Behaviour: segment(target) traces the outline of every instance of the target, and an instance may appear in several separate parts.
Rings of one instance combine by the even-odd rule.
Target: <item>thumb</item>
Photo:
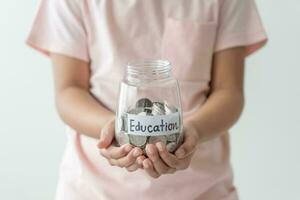
[[[197,143],[197,139],[192,132],[186,132],[184,135],[184,141],[182,145],[176,150],[175,155],[180,159],[184,158],[191,154],[195,151]]]
[[[107,148],[112,142],[114,138],[115,133],[114,129],[114,125],[115,124],[111,123],[101,131],[100,139],[98,145],[99,148]]]

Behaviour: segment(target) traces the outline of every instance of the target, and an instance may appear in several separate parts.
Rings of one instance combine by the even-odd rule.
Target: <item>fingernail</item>
[[[175,153],[178,158],[183,158],[185,154],[185,151],[182,149],[179,150]]]
[[[160,142],[156,144],[157,147],[159,151],[163,151],[163,147],[162,142],[161,144]]]

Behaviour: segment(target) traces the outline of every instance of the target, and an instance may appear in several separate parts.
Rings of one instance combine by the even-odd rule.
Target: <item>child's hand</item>
[[[148,174],[149,175],[154,178],[157,178],[164,174],[173,173],[177,170],[182,170],[186,169],[190,165],[191,159],[195,150],[199,140],[199,136],[196,130],[193,125],[185,124],[184,133],[184,141],[182,145],[178,148],[174,156],[174,154],[168,152],[165,145],[159,142],[155,145],[149,143],[146,147],[146,152],[149,157],[142,161],[143,167]]]
[[[100,140],[98,144],[98,148],[100,149],[100,154],[104,156],[112,166],[117,166],[123,168],[123,167],[127,169],[129,171],[134,171],[141,167],[143,167],[137,163],[136,161],[139,156],[139,159],[143,159],[143,155],[142,157],[143,152],[140,148],[136,147],[134,147],[130,144],[126,144],[120,147],[116,146],[113,142],[114,141],[115,129],[115,120],[113,119],[105,125],[101,132]]]

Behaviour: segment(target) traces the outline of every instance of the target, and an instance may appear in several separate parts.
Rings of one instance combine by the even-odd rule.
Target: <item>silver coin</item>
[[[130,114],[138,114],[142,112],[144,112],[144,108],[140,107],[136,108],[135,108],[128,110],[129,115]]]
[[[142,108],[134,108],[130,109],[126,112],[129,114],[138,114],[144,111],[144,109]]]
[[[117,134],[116,135],[116,139],[119,144],[119,145],[128,144],[129,142],[129,138],[126,132],[122,131]]]
[[[146,111],[147,115],[149,115],[151,114],[152,116],[152,107],[145,107],[144,110],[145,113]]]
[[[154,144],[158,142],[163,142],[161,143],[165,144],[167,143],[167,139],[166,136],[162,136],[164,135],[160,136],[150,136],[149,141],[150,144]]]
[[[159,102],[153,102],[152,110],[152,114],[155,115],[164,115],[165,113],[165,108],[163,103]]]
[[[139,99],[136,103],[136,107],[142,107],[143,108],[148,107],[152,107],[153,104],[152,101],[147,98],[141,98],[143,99]]]
[[[148,115],[147,112],[141,112],[137,115],[143,116],[147,116]]]
[[[133,135],[129,134],[131,135],[127,135],[129,136],[130,143],[135,146],[140,147],[144,146],[146,144],[147,140],[147,136]]]
[[[168,114],[176,113],[178,110],[175,106],[170,105],[166,102],[164,102],[164,105],[165,113]]]
[[[165,136],[167,137],[167,141],[170,142],[176,142],[178,137],[177,138],[177,133],[169,135]]]
[[[167,151],[170,152],[174,152],[176,150],[177,146],[178,145],[174,142],[170,142],[172,143],[168,143],[166,146]]]

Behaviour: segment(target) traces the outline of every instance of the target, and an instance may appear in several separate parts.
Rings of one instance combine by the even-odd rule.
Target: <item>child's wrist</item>
[[[201,132],[203,132],[198,129],[200,129],[199,126],[199,122],[195,121],[197,120],[191,119],[186,120],[184,122],[184,126],[188,126],[190,128],[188,129],[195,133],[198,141],[199,142],[201,138]]]

